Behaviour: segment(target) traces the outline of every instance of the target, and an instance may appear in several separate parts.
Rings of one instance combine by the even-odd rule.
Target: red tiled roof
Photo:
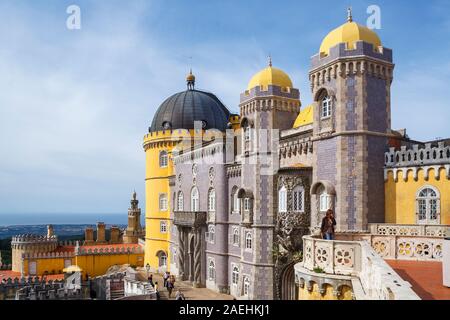
[[[9,278],[13,279],[18,278],[20,279],[21,278],[21,274],[22,273],[9,270],[1,270],[0,273],[0,281],[4,280],[3,279],[7,280]],[[52,280],[63,280],[64,278],[64,274],[57,274],[53,275],[47,275],[46,278],[47,281]],[[37,277],[41,280],[43,278],[41,277]]]
[[[399,275],[402,279],[409,282],[412,286],[413,291],[423,300],[450,300],[450,288],[444,286],[443,281],[442,262],[426,261],[416,261],[394,260],[385,260]]]
[[[53,252],[65,253],[68,252],[74,252],[75,250],[75,246],[58,246]]]

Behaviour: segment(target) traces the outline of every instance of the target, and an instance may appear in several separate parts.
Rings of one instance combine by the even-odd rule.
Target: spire
[[[195,82],[195,77],[192,72],[192,68],[191,67],[190,72],[186,78],[187,84],[188,91],[189,90],[194,90]]]
[[[137,199],[137,195],[135,190],[132,195],[132,198],[130,202],[131,204],[131,208],[133,209],[137,208],[139,201]]]
[[[352,11],[352,7],[348,7],[347,12],[348,17],[347,15],[347,21],[349,22],[353,22]]]
[[[272,58],[270,54],[269,53],[268,59],[268,63],[269,67],[272,67]]]

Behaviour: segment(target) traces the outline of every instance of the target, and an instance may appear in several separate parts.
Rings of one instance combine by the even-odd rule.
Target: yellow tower
[[[228,128],[234,127],[238,121],[238,116],[232,115],[216,96],[211,93],[195,89],[195,77],[191,71],[187,77],[187,90],[174,94],[163,102],[156,112],[149,130],[149,134],[145,135],[143,145],[146,155],[146,176],[145,180],[146,194],[146,212],[145,265],[150,264],[151,270],[158,271],[170,270],[170,256],[171,208],[172,198],[170,190],[170,179],[174,177],[174,169],[172,155],[174,148],[180,149],[180,142],[183,142],[182,149],[191,147],[192,143],[197,139],[198,132],[194,133],[197,128],[201,133],[209,129],[217,129],[223,132]]]

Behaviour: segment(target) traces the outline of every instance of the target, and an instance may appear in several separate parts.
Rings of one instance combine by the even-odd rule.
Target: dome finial
[[[348,16],[347,17],[347,21],[349,22],[353,22],[352,11],[352,7],[350,7],[352,6],[348,7],[347,12]]]
[[[272,67],[272,58],[270,54],[269,53],[268,59],[268,63],[269,67]]]
[[[186,78],[187,84],[188,91],[189,90],[194,90],[195,82],[195,77],[192,72],[192,68],[191,67],[190,72]]]

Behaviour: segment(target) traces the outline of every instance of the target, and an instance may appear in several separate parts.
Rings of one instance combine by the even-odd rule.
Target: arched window
[[[167,194],[165,193],[163,193],[159,195],[159,210],[162,211],[167,211],[168,205]]]
[[[163,150],[164,151],[160,151],[159,156],[159,166],[162,168],[164,168],[168,166],[168,155],[167,151]]]
[[[199,211],[199,193],[197,188],[195,187],[193,187],[191,191],[191,211]]]
[[[236,286],[237,286],[239,278],[239,267],[235,265],[234,264],[232,271],[232,284]]]
[[[184,209],[184,195],[182,191],[180,191],[178,192],[177,207],[178,211],[183,211]]]
[[[247,231],[245,235],[245,249],[252,249],[252,235],[251,231]]]
[[[321,108],[321,118],[327,118],[331,116],[332,110],[332,102],[331,98],[327,95],[322,99]]]
[[[238,198],[238,189],[237,187],[233,187],[231,196],[232,202],[232,213],[240,213],[240,198]]]
[[[248,212],[249,210],[250,212],[251,206],[251,199],[249,198],[244,198],[244,211]]]
[[[330,203],[329,198],[330,198],[326,191],[325,187],[322,185],[321,185],[318,191],[319,199],[319,211],[322,212],[326,212],[329,208],[330,210],[329,201]]]
[[[165,252],[161,251],[158,253],[159,267],[163,267],[167,266],[167,256]]]
[[[238,246],[239,246],[240,239],[239,238],[239,230],[238,228],[234,228],[233,231],[233,245]]]
[[[208,211],[213,212],[216,210],[216,197],[215,188],[214,190],[213,188],[209,190],[208,195]]]
[[[209,225],[208,228],[208,239],[210,243],[214,243],[215,241],[215,226],[213,225]]]
[[[246,276],[244,277],[243,286],[243,294],[244,296],[248,296],[249,294],[250,285],[250,281],[248,276]]]
[[[420,224],[440,224],[440,198],[439,191],[431,186],[428,186],[423,188],[418,192],[416,200],[417,214],[417,222]]]
[[[211,281],[215,281],[215,275],[216,277],[215,268],[215,264],[214,260],[211,259],[209,262],[208,269],[208,280]]]
[[[278,206],[279,212],[287,212],[287,190],[285,186],[284,186],[279,190],[278,199],[279,203]]]
[[[292,203],[293,211],[296,212],[304,212],[304,189],[303,187],[299,185],[294,188],[292,196]]]

